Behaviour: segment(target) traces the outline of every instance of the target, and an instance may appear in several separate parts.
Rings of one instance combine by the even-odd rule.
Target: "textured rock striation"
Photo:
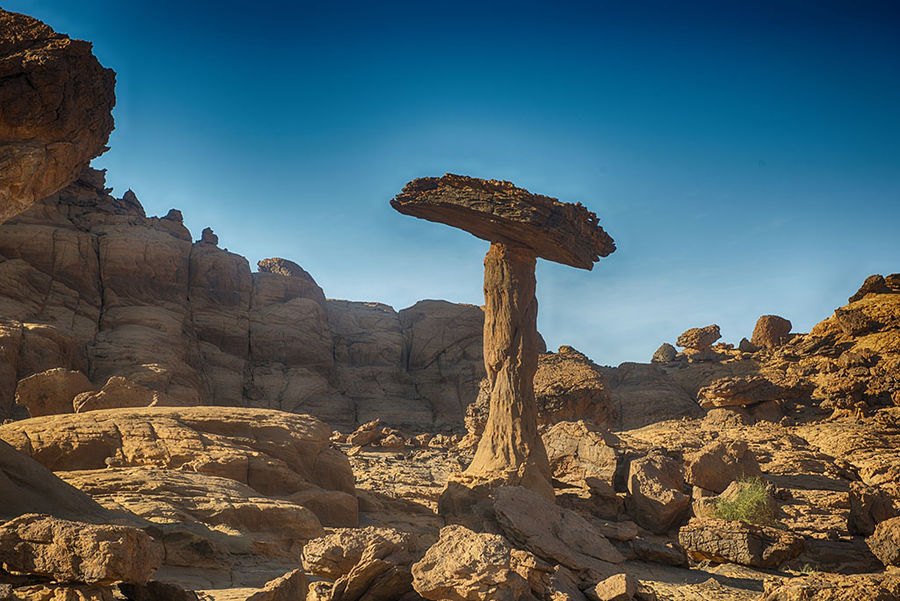
[[[74,180],[92,159],[106,150],[106,143],[113,128],[112,109],[115,103],[113,70],[103,68],[91,52],[91,44],[58,33],[34,18],[0,9],[0,152],[0,223],[19,213],[33,203],[60,190]]]

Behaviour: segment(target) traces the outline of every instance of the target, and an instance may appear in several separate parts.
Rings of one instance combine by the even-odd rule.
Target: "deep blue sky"
[[[98,58],[118,73],[116,124],[108,153],[96,160],[119,196],[132,187],[151,215],[178,207],[196,238],[207,224],[219,235],[220,245],[256,261],[269,256],[290,257],[313,274],[329,297],[381,301],[400,309],[424,297],[481,304],[482,259],[488,244],[460,231],[397,214],[387,201],[414,177],[452,172],[511,181],[536,192],[583,203],[596,212],[620,249],[589,272],[540,261],[538,266],[539,326],[551,348],[570,343],[603,364],[648,359],[657,346],[689,327],[718,322],[727,342],[749,335],[759,314],[780,313],[804,332],[843,303],[868,274],[900,272],[900,4],[856,2],[683,3],[373,2],[272,3],[3,0],[3,8],[32,14],[72,37],[92,40]]]

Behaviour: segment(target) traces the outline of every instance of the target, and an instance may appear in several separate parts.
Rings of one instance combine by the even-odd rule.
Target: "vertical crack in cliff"
[[[103,233],[96,233],[89,231],[91,237],[91,241],[97,261],[97,280],[98,290],[100,297],[100,303],[97,320],[97,326],[92,340],[86,348],[87,374],[90,379],[93,383],[95,375],[95,363],[94,358],[97,351],[96,349],[100,335],[107,303],[104,279],[104,264],[101,255],[101,250],[100,237]]]

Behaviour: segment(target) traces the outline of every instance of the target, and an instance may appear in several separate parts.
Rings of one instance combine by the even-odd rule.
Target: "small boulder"
[[[31,417],[73,412],[73,399],[79,394],[93,390],[93,385],[82,372],[59,368],[55,368],[26,377],[19,381],[16,388],[15,397],[17,404],[26,408]]]
[[[375,419],[360,426],[352,433],[347,436],[347,443],[353,446],[363,447],[374,444],[381,438],[383,431],[382,424],[380,419]]]
[[[758,348],[745,337],[741,339],[741,340],[738,346],[738,350],[744,353],[753,353],[759,350]]]
[[[685,516],[690,504],[690,497],[682,492],[685,485],[680,465],[674,460],[658,452],[653,452],[649,455],[633,460],[630,465],[627,484],[629,495],[626,501],[626,509],[638,524],[657,534],[663,534]]]
[[[712,442],[694,453],[685,454],[685,471],[687,481],[691,484],[720,494],[734,481],[744,477],[762,476],[762,472],[755,456],[744,441]]]
[[[784,318],[774,315],[763,315],[757,321],[750,342],[755,346],[761,348],[774,348],[782,345],[792,328],[791,322]]]
[[[246,601],[296,601],[301,599],[305,599],[308,588],[307,579],[302,569],[296,569],[266,583],[264,587],[260,590],[246,598]]]
[[[675,361],[677,355],[677,351],[675,347],[668,343],[663,343],[654,353],[651,360],[652,363],[667,363]]]
[[[338,529],[330,534],[311,540],[304,546],[302,554],[303,567],[309,573],[319,577],[335,580],[348,573],[362,560],[365,555],[384,560],[396,565],[410,565],[424,554],[429,542],[424,535],[418,535],[389,528],[375,527]]]
[[[422,560],[412,565],[413,587],[418,594],[431,601],[534,601],[527,578],[518,573],[519,555],[502,536],[486,533],[477,533],[457,524],[441,528],[439,541],[429,548]]]
[[[621,573],[609,577],[587,590],[587,596],[594,601],[631,601],[637,592],[638,588],[638,582],[631,576],[625,573]]]
[[[721,338],[720,328],[715,323],[701,328],[692,328],[687,330],[680,335],[676,342],[677,346],[700,351],[704,351],[709,350],[714,343]]]
[[[741,522],[710,518],[692,518],[688,524],[679,530],[678,541],[692,559],[696,561],[707,560],[720,563],[729,562],[759,568],[777,568],[783,563],[798,556],[804,549],[803,537],[784,530]]]
[[[25,514],[0,525],[0,563],[13,571],[50,578],[59,582],[81,582],[89,584],[110,584],[116,582],[145,584],[161,565],[163,558],[163,545],[141,530],[128,526],[97,525],[60,519],[40,514]]]
[[[900,517],[895,517],[878,523],[873,534],[865,540],[867,544],[877,558],[886,566],[896,566],[900,565]]]

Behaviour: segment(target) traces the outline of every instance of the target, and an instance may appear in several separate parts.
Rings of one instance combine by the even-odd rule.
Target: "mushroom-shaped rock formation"
[[[111,70],[103,68],[91,52],[91,44],[58,33],[34,18],[0,9],[0,223],[19,213],[33,203],[57,192],[76,179],[93,158],[104,152],[113,123],[115,73]]]
[[[597,216],[580,204],[563,203],[554,198],[533,194],[508,182],[448,174],[439,178],[413,179],[390,204],[401,213],[457,227],[492,243],[484,261],[485,279],[484,361],[490,388],[489,417],[473,461],[464,473],[453,478],[468,488],[484,483],[522,485],[552,499],[553,495],[547,454],[538,432],[533,382],[537,366],[539,339],[536,324],[537,311],[535,269],[537,257],[589,270],[601,256],[605,257],[616,249],[612,238],[599,226]]]

